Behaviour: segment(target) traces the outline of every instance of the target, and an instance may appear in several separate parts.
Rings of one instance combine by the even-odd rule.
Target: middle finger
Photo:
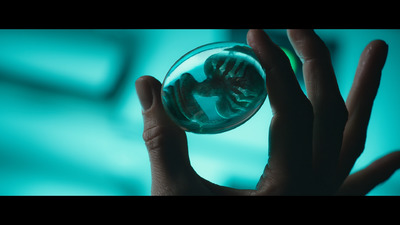
[[[322,182],[321,184],[325,186],[332,186],[329,181],[335,174],[342,142],[343,132],[347,119],[347,110],[343,99],[340,93],[332,65],[329,50],[321,39],[311,30],[288,30],[289,39],[297,54],[301,59],[303,63],[303,71],[307,94],[313,106],[314,114],[313,141],[313,163],[316,179]]]

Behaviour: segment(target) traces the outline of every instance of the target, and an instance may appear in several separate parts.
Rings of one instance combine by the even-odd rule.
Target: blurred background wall
[[[135,90],[134,82],[140,75],[151,75],[162,81],[172,64],[185,53],[198,46],[212,42],[223,41],[245,42],[246,30],[144,30],[0,30],[0,195],[150,195],[150,169],[147,152],[141,134],[143,129],[140,105]],[[389,46],[388,58],[383,73],[380,89],[376,98],[369,127],[365,150],[352,171],[357,171],[383,155],[400,148],[400,63],[400,30],[352,30],[316,30],[329,47],[341,92],[345,98],[349,92],[359,57],[364,47],[373,39],[384,39]],[[201,176],[219,184],[239,188],[254,188],[268,159],[268,130],[271,114],[268,98],[258,113],[245,124],[231,131],[215,135],[200,135],[188,133],[189,149],[192,165]],[[300,61],[293,56],[293,51],[287,39],[285,30],[267,30],[273,40],[283,48],[292,59],[292,65],[303,87]],[[389,180],[372,191],[368,195],[400,195],[400,171],[394,174]]]

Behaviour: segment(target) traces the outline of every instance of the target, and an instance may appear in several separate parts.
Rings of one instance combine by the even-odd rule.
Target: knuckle
[[[165,127],[159,125],[155,125],[155,126],[148,128],[143,131],[143,139],[149,151],[152,150],[161,148],[165,142],[166,142],[167,138],[165,134],[168,133]]]
[[[164,124],[155,123],[153,126],[148,127],[144,129],[143,134],[143,139],[147,148],[149,152],[158,151],[162,149],[166,150],[171,149],[176,149],[184,147],[186,144],[184,136],[185,135],[183,131],[178,129],[175,127]]]
[[[317,63],[326,62],[330,62],[331,59],[330,52],[329,48],[322,42],[320,42],[316,48],[314,48],[310,53],[309,51],[307,55],[303,55],[303,60],[308,63],[312,63],[317,62]]]

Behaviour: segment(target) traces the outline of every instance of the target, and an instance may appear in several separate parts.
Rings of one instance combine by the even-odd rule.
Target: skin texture
[[[400,166],[400,151],[395,151],[377,160],[364,169],[350,175],[349,174],[356,160],[363,151],[372,107],[379,85],[382,69],[386,61],[388,46],[384,41],[374,40],[367,45],[361,55],[350,93],[345,102],[340,93],[330,58],[329,51],[322,40],[311,30],[287,30],[288,37],[297,54],[303,62],[303,71],[307,95],[303,93],[290,66],[290,62],[282,50],[261,30],[249,30],[247,40],[258,58],[267,75],[266,86],[273,114],[269,135],[269,160],[254,190],[235,189],[214,184],[200,177],[190,165],[186,136],[185,132],[173,123],[166,114],[161,103],[160,95],[161,83],[151,76],[142,76],[136,82],[136,89],[143,108],[144,131],[143,136],[149,155],[151,166],[152,182],[151,195],[365,195],[377,185],[389,178]]]

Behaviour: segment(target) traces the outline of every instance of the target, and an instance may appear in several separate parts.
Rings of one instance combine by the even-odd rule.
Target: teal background
[[[140,75],[151,75],[162,81],[169,69],[183,54],[203,44],[220,41],[234,41],[245,42],[246,30],[153,30],[0,30],[0,195],[149,195],[151,182],[149,160],[141,134],[143,129],[140,106],[133,83]],[[389,44],[389,52],[368,130],[365,151],[356,163],[353,172],[363,168],[376,159],[400,148],[400,75],[400,30],[333,30],[315,30],[330,48],[337,78],[342,95],[346,98],[350,89],[360,54],[365,46],[373,39],[383,39]],[[243,125],[231,131],[215,135],[202,135],[188,133],[189,151],[192,165],[201,176],[219,184],[240,188],[254,188],[268,159],[268,130],[271,113],[268,99],[255,116]],[[371,191],[368,195],[400,195],[400,171],[395,173],[388,181]],[[287,41],[285,30],[267,30],[271,37],[288,52],[293,51]],[[294,59],[297,74],[302,85],[301,70],[298,59]]]

